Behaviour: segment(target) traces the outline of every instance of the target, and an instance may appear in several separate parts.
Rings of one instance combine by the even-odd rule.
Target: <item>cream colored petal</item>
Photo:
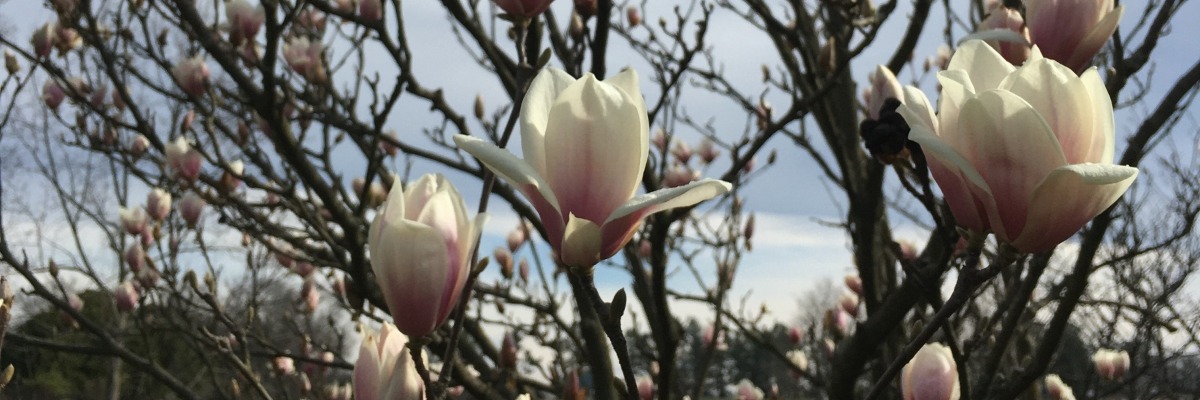
[[[616,208],[633,196],[639,186],[648,146],[646,117],[640,99],[632,99],[627,93],[613,85],[601,82],[589,74],[563,91],[551,112],[545,138],[547,171],[546,179],[556,196],[563,214],[574,213],[580,218],[601,222]]]
[[[559,254],[560,258],[565,265],[582,268],[591,267],[600,261],[601,233],[600,226],[591,221],[570,214],[567,221]]]
[[[485,140],[465,135],[456,135],[454,139],[459,148],[476,157],[495,173],[529,197],[534,192],[538,193],[541,198],[555,208],[559,208],[559,204],[553,192],[542,176],[537,173],[531,165],[517,158],[510,153]],[[535,190],[531,191],[524,190],[528,187]]]
[[[1094,130],[1093,135],[1093,140],[1099,143],[1088,156],[1084,158],[1084,162],[1110,164],[1114,162],[1115,127],[1113,106],[1106,87],[1095,68],[1090,68],[1079,76],[1086,90],[1091,106],[1092,125]]]
[[[544,176],[546,169],[544,140],[551,107],[555,104],[560,93],[577,80],[564,71],[553,67],[543,68],[530,84],[522,105],[520,117],[521,128],[522,148],[526,161],[535,171]]]
[[[915,87],[909,86],[903,88],[903,93],[904,101],[897,110],[903,117],[910,127],[917,126],[922,126],[926,128],[928,132],[937,132],[938,128],[938,121],[930,102],[923,92]]]
[[[1094,217],[1108,208],[1122,196],[1138,175],[1138,169],[1126,166],[1095,164],[1080,164],[1061,167],[1051,173],[1033,194],[1025,228],[1011,244],[1020,251],[1032,253],[1047,251],[1071,236]]]
[[[1105,142],[1104,135],[1093,125],[1096,119],[1093,115],[1093,101],[1084,83],[1073,71],[1058,63],[1047,59],[1032,61],[1008,76],[1002,84],[1001,88],[1012,92],[1030,104],[1050,127],[1059,141],[1068,164],[1073,164],[1093,161],[1102,153]]]
[[[1030,199],[1035,189],[1052,170],[1067,164],[1057,140],[1039,114],[1026,102],[1009,91],[997,90],[981,93],[976,99],[968,100],[964,105],[959,120],[959,130],[963,140],[958,150],[976,169],[986,182],[995,202],[995,214],[988,213],[992,230],[1002,240],[1011,240],[1021,231],[1025,223]]]
[[[404,194],[405,212],[398,215],[404,215],[404,219],[416,220],[419,213],[424,209],[425,205],[438,189],[440,182],[440,177],[433,174],[427,174],[422,176],[415,181],[404,186]]]
[[[964,43],[956,50],[949,63],[948,70],[961,70],[967,73],[976,91],[982,91],[997,88],[1002,80],[1010,73],[1014,71],[1014,67],[990,46],[985,42],[978,40],[971,40]]]
[[[635,99],[642,99],[642,94],[639,85],[639,78],[637,72],[631,68],[625,68],[616,75],[604,80],[604,82],[611,84],[624,91]]]
[[[950,70],[939,72],[938,77],[939,83],[942,87],[939,100],[938,121],[937,129],[931,132],[941,137],[953,147],[957,147],[960,140],[957,133],[959,113],[964,101],[976,97],[976,91],[969,76],[962,70]]]
[[[631,214],[638,213],[644,216],[668,209],[693,205],[728,192],[733,186],[727,182],[707,178],[702,180],[691,182],[683,186],[659,190],[632,198],[616,210],[606,219],[606,223]]]
[[[396,359],[394,368],[388,382],[384,398],[390,400],[420,400],[425,399],[424,383],[418,374],[416,368],[415,363],[409,351],[406,348]]]

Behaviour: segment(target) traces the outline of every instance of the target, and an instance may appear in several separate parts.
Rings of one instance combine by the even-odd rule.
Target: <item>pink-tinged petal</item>
[[[643,218],[648,215],[672,208],[690,206],[726,193],[731,189],[732,185],[726,182],[712,179],[706,179],[692,182],[683,186],[659,190],[632,198],[611,214],[603,225],[603,245],[601,249],[601,258],[609,258],[627,243]]]
[[[905,367],[902,374],[902,391],[904,400],[957,400],[960,396],[960,389],[958,383],[958,372],[952,355],[948,348],[938,343],[932,343],[924,346]]]
[[[545,143],[548,169],[545,178],[557,197],[561,213],[573,213],[578,217],[593,221],[603,221],[618,207],[632,196],[639,186],[648,144],[648,125],[643,108],[638,106],[642,99],[633,99],[627,93],[613,85],[600,82],[589,73],[562,92],[550,112]]]
[[[369,241],[372,265],[377,280],[398,329],[414,336],[422,336],[433,331],[438,323],[437,317],[441,312],[438,306],[445,293],[448,274],[448,256],[445,238],[437,231],[421,223],[405,220],[389,221],[390,225],[378,238],[372,237]]]
[[[1115,125],[1112,101],[1104,84],[1095,68],[1089,68],[1080,77],[1087,92],[1087,96],[1091,103],[1091,116],[1093,120],[1092,125],[1094,130],[1092,139],[1094,145],[1087,154],[1080,157],[1082,163],[1100,163],[1105,164],[1112,163],[1114,159]]]
[[[972,164],[987,183],[995,203],[995,210],[989,210],[992,231],[1002,240],[1011,241],[1021,232],[1025,224],[1030,199],[1035,189],[1050,172],[1067,163],[1053,133],[1038,113],[1026,102],[1010,92],[998,90],[982,93],[964,104],[959,120],[959,134],[963,139],[956,148]]]
[[[909,139],[920,144],[928,162],[931,174],[937,183],[958,225],[971,230],[983,232],[991,229],[987,210],[996,208],[991,193],[986,183],[975,167],[951,146],[926,128],[921,126],[912,127]]]
[[[1074,164],[1087,162],[1102,153],[1104,144],[1112,141],[1094,126],[1093,109],[1093,101],[1083,81],[1077,77],[1073,71],[1056,62],[1046,59],[1030,62],[1005,79],[1000,87],[1013,93],[1030,104],[1052,129],[1062,148],[1068,164]],[[1102,95],[1107,99],[1107,92]]]
[[[564,264],[573,267],[591,268],[602,259],[600,253],[602,236],[600,226],[591,221],[570,214],[565,229],[559,254],[560,258]]]
[[[546,172],[545,155],[545,135],[551,109],[562,92],[576,80],[564,71],[556,68],[543,68],[530,84],[525,98],[522,104],[520,120],[521,128],[522,148],[526,163],[532,167],[540,176],[545,176]]]
[[[969,41],[964,43],[956,50],[949,63],[948,70],[960,70],[966,72],[976,91],[983,91],[999,87],[1001,81],[1010,73],[1014,71],[1015,67],[1007,61],[994,49],[982,41]]]
[[[473,155],[499,176],[525,195],[538,213],[546,230],[547,238],[553,247],[559,246],[565,222],[561,214],[558,200],[548,184],[543,179],[528,163],[517,158],[510,153],[485,140],[464,135],[456,135],[454,139],[459,148]]]
[[[1106,14],[1076,45],[1071,53],[1070,57],[1064,60],[1063,64],[1077,71],[1082,70],[1087,67],[1092,59],[1109,39],[1114,33],[1123,14],[1123,6],[1119,6]]]
[[[460,230],[459,221],[469,221],[461,207],[461,199],[454,198],[448,191],[439,191],[432,196],[416,221],[432,228],[440,234],[445,240],[446,262],[444,269],[446,273],[446,277],[442,282],[434,281],[430,284],[443,284],[442,295],[438,300],[436,321],[443,321],[449,313],[462,289],[467,273],[467,261],[460,250],[460,241],[472,241],[470,237],[460,237],[460,234],[470,234],[468,230]]]
[[[1094,217],[1105,210],[1124,194],[1139,173],[1138,169],[1126,166],[1094,164],[1080,164],[1061,167],[1052,172],[1033,194],[1025,228],[1011,244],[1020,251],[1030,253],[1047,251],[1068,238]]]

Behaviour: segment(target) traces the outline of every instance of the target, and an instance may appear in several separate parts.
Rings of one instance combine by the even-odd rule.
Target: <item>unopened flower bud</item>
[[[641,24],[642,20],[642,17],[639,10],[636,6],[629,6],[626,11],[627,21],[630,27],[635,27]]]
[[[903,400],[957,400],[959,396],[959,387],[957,366],[948,347],[938,343],[931,343],[922,347],[903,369],[902,378]]]
[[[138,306],[139,294],[131,281],[125,281],[118,285],[114,292],[113,296],[118,310],[124,312],[128,312],[134,310]]]
[[[4,53],[5,61],[5,65],[7,70],[9,74],[15,74],[20,71],[20,66],[17,59],[15,54],[9,49],[5,49]]]
[[[505,334],[503,338],[498,362],[500,367],[506,369],[513,370],[516,368],[517,358],[517,348],[515,340],[511,332]]]
[[[505,279],[511,279],[513,275],[514,260],[511,252],[505,248],[501,247],[496,247],[493,253],[493,258],[496,263],[499,264],[501,273]]]
[[[180,214],[187,224],[189,228],[195,228],[200,218],[202,211],[206,205],[206,201],[195,193],[188,192],[179,203]]]

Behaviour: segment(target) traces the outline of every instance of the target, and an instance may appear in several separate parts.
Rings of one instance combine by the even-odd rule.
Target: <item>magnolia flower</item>
[[[506,243],[511,253],[516,251],[527,241],[527,232],[523,222],[521,223],[506,235]]]
[[[173,68],[172,73],[173,76],[183,90],[188,94],[195,96],[199,96],[204,95],[210,72],[203,58],[199,56],[196,56],[182,61]]]
[[[1094,354],[1093,359],[1097,373],[1101,378],[1109,380],[1120,380],[1129,367],[1130,357],[1126,351],[1118,351],[1107,349],[1100,349]]]
[[[366,21],[377,21],[382,18],[382,5],[380,0],[362,0],[359,4],[359,16]]]
[[[861,279],[858,275],[854,274],[850,274],[845,277],[844,280],[846,287],[855,293],[855,294],[862,295],[863,289],[863,284]]]
[[[636,386],[638,390],[638,398],[641,400],[652,400],[654,397],[654,381],[649,375],[641,375],[636,378]]]
[[[803,340],[804,332],[799,326],[793,326],[788,329],[787,335],[790,342],[794,345],[798,345]]]
[[[1049,251],[1117,200],[1132,183],[1138,172],[1137,168],[1113,165],[1114,123],[1111,101],[1095,68],[1079,76],[1061,64],[1041,56],[1035,49],[1026,65],[1016,69],[985,43],[974,39],[963,44],[954,55],[948,70],[937,75],[942,88],[939,113],[935,116],[928,100],[916,87],[905,88],[906,101],[898,110],[911,127],[910,139],[922,145],[932,173],[959,225],[974,231],[995,233],[998,239],[1025,253]]]
[[[140,207],[130,208],[120,207],[118,211],[119,218],[123,228],[128,234],[135,235],[141,234],[146,228],[148,221],[148,216],[145,210]]]
[[[693,154],[693,153],[690,147],[685,141],[681,140],[677,140],[673,146],[671,150],[672,155],[675,156],[678,161],[683,164],[687,164],[690,160]]]
[[[139,294],[131,281],[124,281],[115,288],[113,295],[118,310],[122,312],[130,312],[138,307]]]
[[[416,365],[406,348],[409,339],[392,325],[385,322],[378,332],[365,332],[353,373],[354,398],[358,400],[408,400],[424,399],[424,383],[417,373]]]
[[[189,192],[178,203],[181,216],[190,228],[194,228],[198,222],[204,207],[206,206],[206,201],[195,193],[193,192]]]
[[[44,58],[49,56],[52,50],[55,38],[55,34],[54,23],[46,23],[35,31],[31,38],[31,45],[33,46],[34,52],[37,58]]]
[[[1025,4],[1026,10],[1026,19],[1033,44],[1037,45],[1045,57],[1058,61],[1075,72],[1083,70],[1116,29],[1123,13],[1123,6],[1114,7],[1114,0],[1027,0]]]
[[[801,350],[792,350],[787,352],[787,357],[792,364],[800,371],[806,371],[808,367],[808,360],[806,354]]]
[[[323,46],[320,42],[311,42],[305,37],[297,37],[287,42],[283,47],[283,55],[285,60],[294,71],[308,80],[314,82],[323,82],[326,78],[326,72],[322,56]]]
[[[276,372],[282,375],[289,375],[295,372],[294,361],[291,357],[283,356],[279,356],[272,359],[272,365]]]
[[[4,53],[5,63],[5,67],[8,73],[11,75],[15,74],[20,71],[20,66],[16,54],[9,49],[5,49]]]
[[[54,45],[59,51],[60,56],[64,55],[67,52],[83,45],[83,41],[82,37],[75,29],[56,23],[54,24],[55,29],[53,39]]]
[[[742,379],[736,387],[736,400],[762,400],[766,396],[764,392],[747,379]]]
[[[146,264],[146,252],[141,244],[136,242],[129,245],[124,253],[124,260],[134,274],[138,274]]]
[[[201,165],[203,158],[199,151],[193,149],[188,140],[181,136],[176,138],[173,142],[167,144],[164,150],[167,166],[174,171],[176,176],[184,179],[188,181],[194,181],[199,177]]]
[[[443,323],[457,303],[469,272],[471,254],[486,217],[482,215],[470,219],[458,191],[441,175],[427,174],[405,188],[395,185],[371,225],[369,236],[370,260],[378,283],[398,329],[408,335],[418,337],[427,335]]]
[[[988,44],[998,51],[1007,61],[1014,65],[1022,65],[1029,57],[1031,40],[1029,31],[1019,11],[1005,7],[997,7],[980,24],[977,28],[977,33],[971,37],[987,40]]]
[[[540,215],[550,244],[565,265],[588,268],[613,255],[627,243],[645,216],[662,210],[692,205],[728,191],[731,186],[725,182],[709,179],[634,197],[647,163],[649,140],[647,115],[635,73],[631,68],[603,82],[588,74],[578,81],[560,69],[545,68],[531,83],[521,111],[521,126],[524,161],[482,139],[459,135],[454,138],[460,148],[473,155],[523,193]]]
[[[161,221],[169,214],[172,203],[172,198],[171,194],[160,188],[156,187],[148,194],[146,208],[149,214],[153,219]]]
[[[697,153],[703,163],[706,164],[710,163],[716,159],[720,154],[720,150],[715,148],[716,147],[712,140],[707,137],[705,137],[698,146]]]
[[[853,317],[857,317],[858,313],[858,309],[859,297],[855,293],[849,292],[844,292],[839,300],[839,304],[846,313]]]
[[[47,79],[42,89],[42,99],[49,108],[56,110],[62,103],[66,96],[66,92],[57,80],[53,79]]]
[[[903,369],[901,381],[904,400],[956,400],[960,397],[957,367],[949,348],[939,343],[931,343],[922,347]]]
[[[265,17],[265,11],[261,4],[257,7],[253,7],[246,0],[230,0],[226,6],[226,14],[229,26],[230,36],[230,41],[235,45],[239,45],[247,40],[253,40],[264,23]]]
[[[506,13],[513,17],[532,18],[538,16],[547,10],[551,4],[553,0],[493,0],[495,4],[499,7]]]
[[[1044,379],[1044,385],[1050,400],[1075,400],[1072,389],[1062,381],[1062,379],[1056,374],[1049,374]]]

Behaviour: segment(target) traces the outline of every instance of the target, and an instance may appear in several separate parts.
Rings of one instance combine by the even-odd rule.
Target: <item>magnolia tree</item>
[[[1200,64],[1187,37],[1196,7],[1174,0],[1128,5],[1086,0],[970,1],[706,1],[615,3],[609,0],[382,1],[378,0],[50,0],[44,9],[8,3],[0,36],[7,72],[0,84],[0,265],[7,280],[0,305],[4,391],[16,398],[302,398],[333,399],[694,398],[967,399],[1173,398],[1195,396],[1200,313],[1187,286],[1200,261],[1194,224],[1200,211],[1194,116]],[[838,214],[824,223],[840,232],[849,250],[835,255],[853,270],[834,285],[777,275],[792,291],[767,295],[800,301],[801,314],[780,316],[746,302],[748,257],[765,233],[755,221],[756,196],[784,198],[790,213],[807,216],[812,203],[829,202]],[[815,254],[793,248],[775,263],[804,263]],[[900,231],[921,232],[923,244],[900,239]],[[451,52],[475,64],[444,61]]]

